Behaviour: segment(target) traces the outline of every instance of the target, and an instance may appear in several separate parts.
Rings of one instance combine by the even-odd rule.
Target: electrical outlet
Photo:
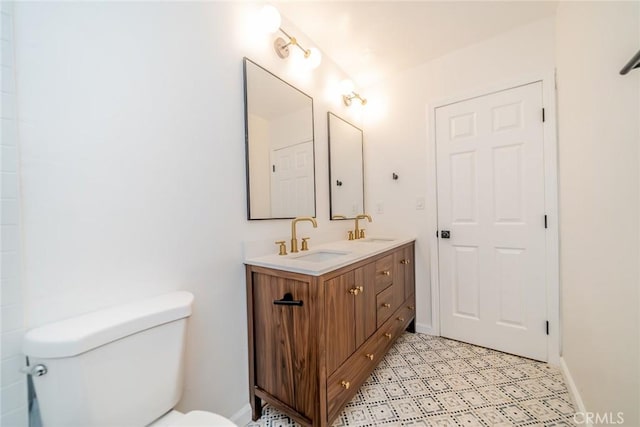
[[[424,210],[425,208],[425,204],[426,202],[424,197],[417,197],[416,200],[416,206],[415,204],[416,210]]]
[[[376,204],[376,213],[381,214],[385,213],[384,212],[384,204],[382,201],[378,201]]]

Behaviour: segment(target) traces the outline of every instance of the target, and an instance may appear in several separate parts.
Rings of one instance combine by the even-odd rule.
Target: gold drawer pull
[[[349,389],[350,387],[350,382],[342,380],[344,381],[341,382],[341,386],[345,389]]]
[[[409,264],[412,262],[408,259],[404,259],[399,262],[402,264]]]
[[[385,333],[384,336],[388,339],[390,340],[392,338],[392,334],[388,333]]]
[[[403,322],[405,321],[405,319],[401,317],[398,317],[397,320]]]
[[[381,275],[387,276],[391,276],[389,275],[391,274],[389,270],[385,270],[381,272]]]
[[[410,305],[411,306],[406,307],[410,310],[412,311],[416,308],[415,307]]]
[[[390,308],[391,306],[391,304],[387,303],[383,303],[381,306],[381,307],[386,308]]]
[[[374,358],[374,354],[370,353],[368,353],[364,356],[370,360],[373,360]]]

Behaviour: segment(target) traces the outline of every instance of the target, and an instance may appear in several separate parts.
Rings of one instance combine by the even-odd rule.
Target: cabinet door
[[[404,266],[404,295],[405,301],[415,293],[415,274],[414,251],[414,245],[411,245],[404,248],[404,252],[403,263],[402,260],[400,264]]]
[[[354,293],[355,284],[354,270],[324,282],[325,284],[325,302],[326,330],[327,334],[326,339],[326,353],[327,375],[331,374],[352,354],[356,347],[355,338],[356,337]]]
[[[394,253],[393,280],[396,307],[408,298],[414,293],[414,255],[413,244],[404,248],[398,250]]]
[[[255,371],[256,385],[278,399],[294,408],[299,412],[309,417],[313,417],[313,403],[315,399],[313,395],[315,388],[315,366],[311,366],[316,358],[311,351],[310,336],[310,314],[309,283],[264,274],[254,273],[253,278],[254,313]],[[289,298],[296,301],[302,301],[302,305],[278,305],[273,302],[282,299],[289,293]]]
[[[359,347],[376,331],[376,296],[375,263],[371,263],[355,270],[355,285],[359,290],[361,286],[363,290],[353,297],[355,304],[355,328],[356,326],[355,348]]]
[[[393,276],[394,256],[395,255],[391,254],[384,257],[375,262],[375,271],[376,293],[379,293],[385,289],[392,284],[394,279]]]

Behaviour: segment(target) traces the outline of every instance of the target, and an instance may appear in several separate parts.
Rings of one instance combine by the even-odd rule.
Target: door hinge
[[[545,122],[545,108],[542,108],[542,122]]]
[[[549,335],[549,321],[546,321],[546,335]]]
[[[548,219],[546,213],[544,216],[544,228],[547,229],[548,227]]]

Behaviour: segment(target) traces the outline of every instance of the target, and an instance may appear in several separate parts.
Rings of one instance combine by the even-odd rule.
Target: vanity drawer
[[[376,296],[377,318],[377,326],[378,328],[384,324],[387,320],[392,315],[396,308],[396,299],[394,293],[394,286],[390,286],[381,292]]]
[[[389,287],[393,281],[393,275],[394,255],[392,254],[380,259],[375,262],[375,283],[376,293],[378,293]]]
[[[379,330],[358,349],[330,376],[327,382],[327,404],[328,418],[332,420],[348,401],[352,398],[380,361],[384,357],[386,344],[388,340]]]
[[[409,324],[415,317],[415,309],[414,304],[412,299],[407,301],[395,312],[393,324],[394,323],[396,327],[395,335],[399,335],[403,333],[403,332]]]
[[[409,313],[408,316],[410,318],[415,317],[416,308],[415,305],[415,295],[413,295],[405,301],[403,305],[403,306],[407,313]]]
[[[403,303],[401,307],[397,309],[382,327],[379,328],[377,334],[380,338],[378,339],[379,347],[379,352],[386,353],[396,339],[404,333],[407,327],[414,318],[415,316],[415,309],[413,301],[413,297]]]

